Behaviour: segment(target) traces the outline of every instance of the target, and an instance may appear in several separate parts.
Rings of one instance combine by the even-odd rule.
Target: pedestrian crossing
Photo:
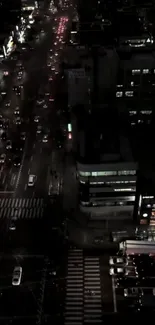
[[[68,255],[68,266],[67,273],[66,292],[65,313],[65,325],[79,325],[83,324],[83,250],[79,249],[70,249]]]
[[[100,264],[99,257],[95,257],[87,256],[89,257],[85,257],[84,264],[84,323],[87,324],[98,323],[102,323],[102,308],[101,293],[100,272]]]
[[[44,213],[45,204],[43,198],[0,198],[0,218],[6,218],[29,219],[42,218]]]
[[[66,288],[65,311],[65,325],[74,325],[93,324],[97,324],[102,323],[102,305],[101,294],[100,271],[100,264],[99,257],[83,256],[83,249],[70,249],[68,253],[68,263],[66,283]]]

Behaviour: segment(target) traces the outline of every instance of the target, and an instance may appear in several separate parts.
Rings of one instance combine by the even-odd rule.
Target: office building
[[[155,92],[155,51],[149,51],[151,52],[132,53],[128,59],[120,59],[118,67],[117,79],[116,84],[116,97],[118,110],[127,115],[128,115],[130,123],[133,126],[140,124],[147,124],[151,123],[151,117],[154,110]]]
[[[77,175],[79,182],[80,207],[83,212],[89,214],[90,218],[112,221],[126,219],[131,221],[133,217],[134,208],[136,193],[138,163],[134,160],[130,142],[121,125],[115,110],[108,107],[106,107],[102,115],[87,117],[84,114],[83,128],[79,126],[78,137]]]

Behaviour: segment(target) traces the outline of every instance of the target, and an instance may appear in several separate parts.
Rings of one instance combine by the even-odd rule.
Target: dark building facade
[[[9,31],[13,28],[11,27],[17,24],[20,17],[21,11],[21,0],[13,0],[15,1],[9,0],[1,0],[0,3],[0,33],[10,32]]]

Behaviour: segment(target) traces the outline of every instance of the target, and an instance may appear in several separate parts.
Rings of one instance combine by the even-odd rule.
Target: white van
[[[12,284],[13,286],[17,286],[20,285],[21,281],[22,273],[22,267],[18,266],[14,268],[12,279]]]
[[[34,186],[36,179],[36,175],[29,175],[28,182],[28,186],[30,187]]]

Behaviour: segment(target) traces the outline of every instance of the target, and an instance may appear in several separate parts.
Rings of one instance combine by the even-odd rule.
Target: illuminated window
[[[149,69],[143,69],[143,74],[148,74],[149,73]]]
[[[133,69],[132,71],[132,75],[139,74],[140,74],[141,70],[139,69]]]
[[[136,115],[137,113],[137,111],[132,111],[134,110],[130,111],[129,110],[129,115]]]
[[[125,171],[121,170],[123,171],[118,171],[118,175],[136,175],[136,171],[134,170],[123,170]]]
[[[123,88],[123,85],[122,84],[118,84],[117,87],[119,88]]]
[[[116,97],[122,97],[123,96],[123,92],[122,91],[120,92],[116,92]]]
[[[117,171],[99,171],[98,173],[97,171],[97,176],[112,176],[117,175]],[[92,176],[95,176],[93,174],[92,172]]]
[[[125,94],[126,97],[133,97],[133,91],[126,91]]]
[[[88,172],[79,171],[79,175],[82,176],[88,177],[92,175],[90,174],[92,173]]]
[[[126,192],[129,191],[127,192],[131,191],[135,191],[135,188],[119,188],[121,189],[118,188],[113,190],[116,192]]]
[[[148,115],[152,114],[152,110],[144,110],[140,111],[142,113],[140,114]]]

